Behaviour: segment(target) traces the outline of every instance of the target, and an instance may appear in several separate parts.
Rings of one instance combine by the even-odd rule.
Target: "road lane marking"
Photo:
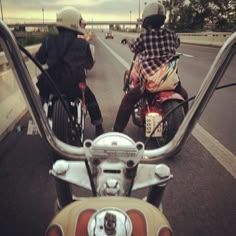
[[[120,63],[127,69],[130,67],[130,64],[128,63],[121,57],[112,49],[102,40],[98,37],[97,38],[108,50]]]
[[[186,57],[193,58],[195,56],[187,54],[183,53],[181,54]]]
[[[226,148],[216,139],[201,126],[197,123],[196,125],[192,132],[193,136],[204,146],[219,163],[235,178],[236,178],[236,156]]]
[[[233,177],[236,178],[236,156],[225,147],[216,139],[211,135],[201,126],[197,123],[195,127],[192,132],[192,134],[205,148]],[[128,63],[122,58],[112,49],[102,40],[98,37],[97,36],[98,39],[111,53],[126,69],[129,68],[130,64]]]

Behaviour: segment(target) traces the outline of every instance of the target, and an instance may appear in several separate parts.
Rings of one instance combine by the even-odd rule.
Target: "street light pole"
[[[139,4],[138,15],[138,19],[140,22],[140,0],[139,0]]]
[[[1,10],[1,15],[3,21],[3,12],[2,5],[2,1],[0,0]]]
[[[130,15],[130,30],[131,28],[131,15],[132,11],[131,10],[129,11]]]
[[[140,21],[140,0],[137,1],[139,1],[138,10],[138,24]],[[139,23],[138,25],[137,23],[137,31],[139,31],[140,27]]]
[[[43,22],[43,26],[44,24],[44,8],[42,8],[42,12]]]

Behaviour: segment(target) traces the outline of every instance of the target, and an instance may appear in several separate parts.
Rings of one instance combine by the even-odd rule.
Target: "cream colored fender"
[[[46,236],[57,235],[70,236],[81,235],[79,236],[104,235],[131,236],[172,236],[173,234],[169,224],[167,220],[160,210],[152,205],[142,200],[128,197],[110,197],[96,197],[84,198],[81,200],[76,201],[70,204],[58,213],[51,222],[46,232]],[[116,232],[115,234],[104,234],[108,230]],[[106,222],[109,217],[110,219],[108,226],[111,226],[106,228]]]

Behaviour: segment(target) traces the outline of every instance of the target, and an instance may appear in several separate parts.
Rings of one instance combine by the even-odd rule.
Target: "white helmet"
[[[155,2],[147,5],[144,10],[142,16],[143,24],[142,24],[145,29],[147,26],[148,25],[159,26],[163,25],[166,17],[165,9],[164,5],[159,2]]]
[[[81,14],[76,8],[72,7],[64,7],[64,8],[60,10],[57,14],[56,22],[56,26],[59,27],[65,28],[79,33],[84,34],[84,30],[81,26],[81,23],[83,19]]]

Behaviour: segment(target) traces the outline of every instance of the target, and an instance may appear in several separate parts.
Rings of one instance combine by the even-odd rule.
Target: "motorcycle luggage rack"
[[[47,121],[45,114],[41,105],[39,97],[34,87],[32,79],[26,66],[17,43],[13,34],[4,22],[0,20],[0,42],[19,85],[21,91],[24,96],[29,108],[31,115],[38,127],[41,136],[53,150],[62,156],[66,156],[73,160],[84,160],[85,152],[83,147],[77,147],[61,142],[53,133]],[[172,140],[163,147],[151,150],[144,150],[142,163],[146,163],[160,160],[167,157],[171,156],[180,150],[196,124],[222,78],[227,68],[236,52],[236,32],[234,32],[226,41],[219,51],[206,76],[201,87],[198,92],[191,106],[180,127]]]

